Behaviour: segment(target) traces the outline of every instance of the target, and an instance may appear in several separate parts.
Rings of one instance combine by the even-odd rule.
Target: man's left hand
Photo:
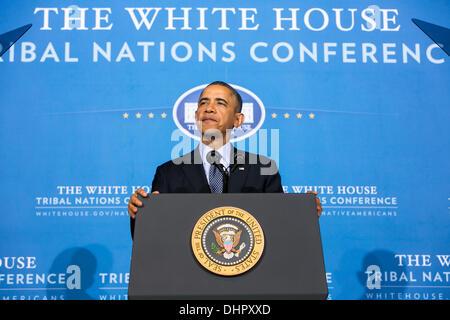
[[[322,212],[322,207],[320,201],[321,200],[317,197],[318,193],[317,191],[309,191],[306,193],[311,193],[316,195],[316,203],[317,215],[319,218]]]

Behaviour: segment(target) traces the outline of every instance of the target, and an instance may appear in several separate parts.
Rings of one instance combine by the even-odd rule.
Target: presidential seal
[[[200,218],[194,227],[191,239],[192,250],[198,262],[206,269],[214,273],[225,276],[234,276],[245,272],[253,268],[261,257],[264,247],[264,238],[263,231],[257,220],[249,213],[239,208],[233,207],[218,207],[207,212]]]

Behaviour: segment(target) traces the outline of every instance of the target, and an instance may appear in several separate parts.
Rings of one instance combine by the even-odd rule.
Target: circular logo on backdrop
[[[213,273],[225,276],[231,276],[243,273],[254,267],[261,257],[264,247],[264,238],[263,231],[257,220],[249,213],[244,210],[233,207],[220,207],[211,210],[204,214],[198,221],[194,227],[192,234],[191,241],[192,249],[197,260],[202,266]]]
[[[245,139],[255,133],[263,124],[265,117],[265,109],[261,100],[252,92],[242,87],[230,84],[241,96],[243,103],[241,112],[244,114],[244,122],[240,128],[233,128],[230,139],[231,143]],[[193,88],[187,91],[179,97],[174,106],[173,111],[173,119],[178,128],[186,135],[197,140],[200,140],[200,135],[195,122],[195,111],[197,110],[198,100],[202,91],[208,84],[204,84]]]

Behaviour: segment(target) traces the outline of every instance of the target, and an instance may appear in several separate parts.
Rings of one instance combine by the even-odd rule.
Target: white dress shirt
[[[221,159],[220,162],[228,172],[230,164],[231,148],[231,144],[232,143],[228,142],[220,148],[215,151],[221,155]],[[213,149],[206,145],[201,142],[199,144],[199,151],[202,158],[202,161],[208,183],[209,185],[209,172],[211,164],[207,161],[206,157],[208,153],[215,149]]]

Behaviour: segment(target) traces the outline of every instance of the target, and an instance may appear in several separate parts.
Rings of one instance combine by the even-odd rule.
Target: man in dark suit
[[[232,128],[241,126],[244,121],[244,116],[241,112],[242,108],[242,99],[236,90],[224,82],[216,81],[207,86],[201,93],[198,103],[198,108],[195,114],[195,120],[201,134],[201,141],[198,147],[191,152],[179,158],[166,162],[158,167],[152,184],[152,193],[220,193],[224,192],[235,193],[283,193],[280,176],[275,162],[265,157],[238,150],[232,146],[229,141]],[[134,227],[134,219],[138,210],[142,203],[137,196],[147,197],[148,195],[144,190],[139,189],[130,198],[128,206],[128,213],[131,218],[131,230],[133,235]],[[316,198],[318,217],[322,211],[319,199]]]

